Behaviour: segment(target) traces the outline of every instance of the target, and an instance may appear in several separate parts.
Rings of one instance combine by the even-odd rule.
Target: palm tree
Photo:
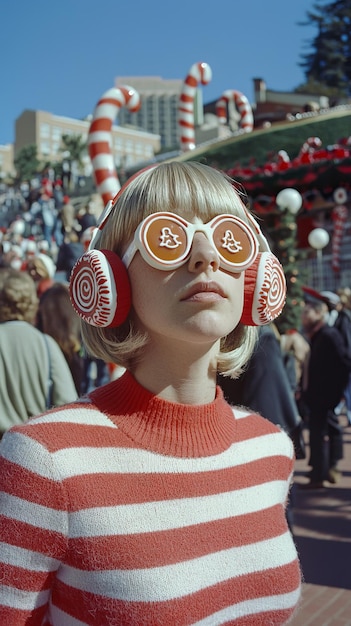
[[[71,172],[73,181],[69,183],[74,185],[74,180],[76,175],[82,174],[83,164],[84,166],[83,158],[87,152],[87,139],[79,134],[63,134],[61,140],[62,149],[61,150],[64,161],[66,159],[69,163],[69,181],[71,181]]]

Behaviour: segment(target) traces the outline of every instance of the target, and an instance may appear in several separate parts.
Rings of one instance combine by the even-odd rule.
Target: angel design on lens
[[[161,247],[165,247],[170,249],[174,249],[182,245],[178,235],[172,232],[171,228],[169,227],[164,227],[161,231],[160,239],[161,241],[160,245]]]
[[[222,247],[226,249],[231,253],[235,253],[240,251],[243,249],[241,243],[235,239],[233,232],[227,229],[223,238],[223,243]]]

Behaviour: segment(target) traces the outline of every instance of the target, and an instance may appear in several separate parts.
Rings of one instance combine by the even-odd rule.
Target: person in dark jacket
[[[72,269],[75,264],[77,260],[84,252],[84,247],[76,231],[72,230],[66,234],[63,242],[59,248],[58,253],[56,264],[56,268],[58,272],[64,271],[66,274],[66,280],[69,281],[70,276]]]
[[[276,330],[273,324],[259,327],[258,343],[246,369],[239,379],[220,377],[218,381],[222,388],[227,401],[234,405],[242,405],[260,413],[265,418],[282,427],[290,436],[294,442],[296,457],[304,458],[304,448],[300,435],[303,424],[295,401],[294,392],[296,381],[292,381],[289,375],[294,372],[294,368],[289,368],[289,373],[286,367]]]
[[[335,328],[328,325],[328,307],[324,299],[308,298],[305,304],[302,314],[302,327],[311,347],[310,356],[303,379],[303,397],[309,411],[310,457],[309,463],[312,468],[310,475],[310,482],[305,485],[306,488],[320,488],[328,486],[325,481],[333,483],[338,482],[341,474],[337,467],[338,461],[343,458],[343,432],[337,416],[335,410],[341,399],[348,380],[351,367],[351,360],[345,344],[339,331]]]

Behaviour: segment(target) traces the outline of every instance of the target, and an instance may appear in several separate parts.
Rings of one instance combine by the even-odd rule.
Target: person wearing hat
[[[335,410],[341,399],[348,380],[351,367],[351,358],[339,331],[328,324],[329,311],[325,296],[310,288],[304,288],[305,298],[305,305],[302,312],[302,329],[310,344],[310,355],[303,375],[302,392],[303,399],[308,409],[310,456],[309,463],[311,467],[310,481],[302,487],[311,489],[327,487],[328,483],[336,483],[340,478],[340,473],[337,467],[338,462],[343,456],[343,434]]]
[[[53,286],[56,269],[56,265],[50,256],[44,253],[39,253],[30,259],[29,259],[26,265],[25,269],[30,275],[36,284],[37,288],[37,293],[39,297],[48,289]]]

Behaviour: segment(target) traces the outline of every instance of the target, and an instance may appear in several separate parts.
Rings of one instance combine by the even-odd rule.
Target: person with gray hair
[[[38,300],[35,283],[28,273],[10,268],[0,268],[0,432],[1,436],[11,427],[27,421],[31,416],[39,414],[52,406],[58,406],[74,400],[77,396],[71,374],[61,350],[52,337],[42,334],[34,325],[38,309]]]

